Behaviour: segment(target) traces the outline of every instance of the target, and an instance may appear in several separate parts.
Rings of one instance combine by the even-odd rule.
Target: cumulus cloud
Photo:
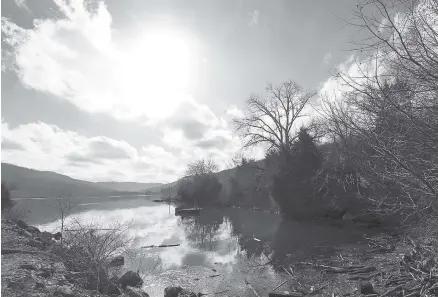
[[[370,82],[366,77],[373,77],[376,73],[379,75],[381,74],[386,70],[378,59],[377,64],[373,55],[363,58],[361,58],[355,55],[350,55],[345,61],[337,66],[336,72],[341,74],[346,78],[350,77],[355,79],[355,83],[364,83],[368,80]],[[337,76],[332,76],[322,83],[319,93],[322,96],[330,97],[335,98],[342,98],[343,94],[348,91],[352,89],[345,81]]]
[[[161,147],[155,146],[146,146],[138,150],[125,142],[102,136],[88,138],[75,132],[62,130],[56,126],[41,122],[26,124],[12,128],[6,123],[2,121],[2,161],[41,170],[48,170],[57,172],[81,179],[92,180],[113,180],[151,182],[162,182],[176,179],[184,165],[176,156]]]
[[[238,108],[234,105],[231,105],[226,111],[226,115],[231,117],[232,118],[239,118],[244,116],[244,115],[243,111]]]
[[[178,155],[181,160],[186,163],[203,158],[210,158],[219,164],[219,167],[223,169],[229,161],[241,147],[241,142],[233,132],[226,117],[228,113],[226,112],[224,116],[217,116],[208,106],[200,104],[193,100],[183,103],[165,123],[160,123],[160,128],[163,134],[162,140],[164,144],[180,152]]]
[[[82,110],[91,113],[104,113],[117,119],[146,124],[162,133],[160,141],[135,148],[126,142],[102,136],[88,137],[41,122],[27,124],[12,128],[2,121],[2,148],[4,161],[37,169],[52,170],[79,178],[93,180],[109,180],[168,181],[181,177],[187,163],[202,158],[212,158],[223,168],[242,146],[229,125],[229,119],[243,115],[237,107],[231,106],[223,115],[213,112],[210,107],[196,100],[190,94],[190,79],[196,70],[192,62],[192,56],[196,54],[195,43],[190,43],[191,39],[176,28],[168,31],[139,24],[135,34],[119,31],[112,25],[112,17],[103,1],[91,6],[84,0],[69,1],[54,1],[58,12],[58,18],[34,20],[34,29],[24,29],[7,18],[2,18],[2,33],[8,50],[1,67],[9,67],[15,71],[20,81],[25,87],[50,94],[59,100],[67,100]],[[260,15],[259,10],[254,10],[251,16],[251,26],[258,23]]]
[[[55,19],[40,19],[34,21],[34,28],[25,30],[6,18],[2,18],[2,30],[5,37],[4,41],[12,48],[10,55],[3,55],[13,60],[13,66],[21,81],[26,87],[54,95],[60,100],[67,100],[85,111],[95,113],[107,113],[119,119],[153,119],[167,117],[176,106],[188,96],[187,88],[190,75],[190,51],[186,42],[179,33],[163,31],[153,33],[154,28],[140,26],[134,35],[112,28],[112,17],[103,1],[92,7],[80,0],[76,1],[54,1],[61,15]],[[6,66],[12,61],[4,61]]]

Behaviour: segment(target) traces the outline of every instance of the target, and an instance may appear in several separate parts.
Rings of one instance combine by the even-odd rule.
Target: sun
[[[168,116],[172,112],[172,107],[176,107],[180,102],[189,96],[189,85],[192,74],[192,52],[187,37],[177,30],[167,29],[157,29],[145,31],[130,44],[131,49],[127,58],[129,62],[127,66],[127,80],[134,80],[141,86],[141,90],[137,90],[137,94],[127,100],[136,100],[136,105],[140,99],[144,108],[148,110],[147,115],[152,118],[160,118]]]

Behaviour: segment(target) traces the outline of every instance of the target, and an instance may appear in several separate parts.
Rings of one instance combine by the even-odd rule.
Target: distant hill
[[[11,194],[13,198],[26,198],[49,197],[90,197],[110,195],[119,192],[125,193],[130,192],[141,192],[152,187],[157,187],[162,185],[158,183],[112,182],[90,182],[72,178],[68,176],[49,171],[41,171],[18,166],[6,163],[1,163],[1,179],[12,188]]]
[[[107,195],[112,191],[91,182],[74,179],[68,176],[48,171],[40,171],[5,163],[1,163],[1,179],[9,185],[12,189],[11,193],[13,198],[48,197],[57,197],[61,196],[82,197]]]
[[[97,182],[96,184],[107,189],[113,190],[116,191],[139,192],[143,192],[146,190],[159,187],[163,185],[162,183],[148,183],[128,182]]]
[[[135,193],[147,191],[153,193],[175,196],[177,191],[180,180],[167,184],[155,183],[119,182],[90,182],[72,178],[68,176],[49,171],[41,171],[18,166],[6,163],[1,163],[1,179],[9,185],[12,189],[12,198],[19,198],[56,197],[63,197],[67,196],[76,197],[86,197],[103,196],[113,194],[120,192],[124,194],[131,192]],[[227,193],[230,183],[230,178],[235,176],[236,168],[231,168],[215,173],[222,185],[223,193]]]

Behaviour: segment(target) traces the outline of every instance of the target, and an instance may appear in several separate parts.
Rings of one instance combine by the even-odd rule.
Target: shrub
[[[13,207],[13,203],[11,199],[10,190],[6,183],[2,181],[1,186],[1,211],[8,210]]]

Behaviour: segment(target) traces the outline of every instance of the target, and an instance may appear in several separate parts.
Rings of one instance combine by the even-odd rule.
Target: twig
[[[210,294],[215,294],[213,295],[224,293],[230,291],[228,289],[223,291],[212,293]]]
[[[277,290],[279,288],[289,281],[290,280],[286,280],[284,281],[280,284],[278,285],[273,289],[271,290],[273,291]]]
[[[281,266],[287,274],[291,277],[293,277],[293,276],[287,269],[282,266]]]
[[[257,292],[251,285],[245,277],[245,283],[254,293],[257,297],[261,297],[260,296]]]
[[[209,276],[207,277],[212,278],[220,276],[220,274],[216,274],[214,275]]]
[[[397,286],[391,289],[384,293],[385,294],[383,294],[379,296],[382,297],[386,296],[395,291],[402,288],[402,285],[398,285],[400,286]]]

